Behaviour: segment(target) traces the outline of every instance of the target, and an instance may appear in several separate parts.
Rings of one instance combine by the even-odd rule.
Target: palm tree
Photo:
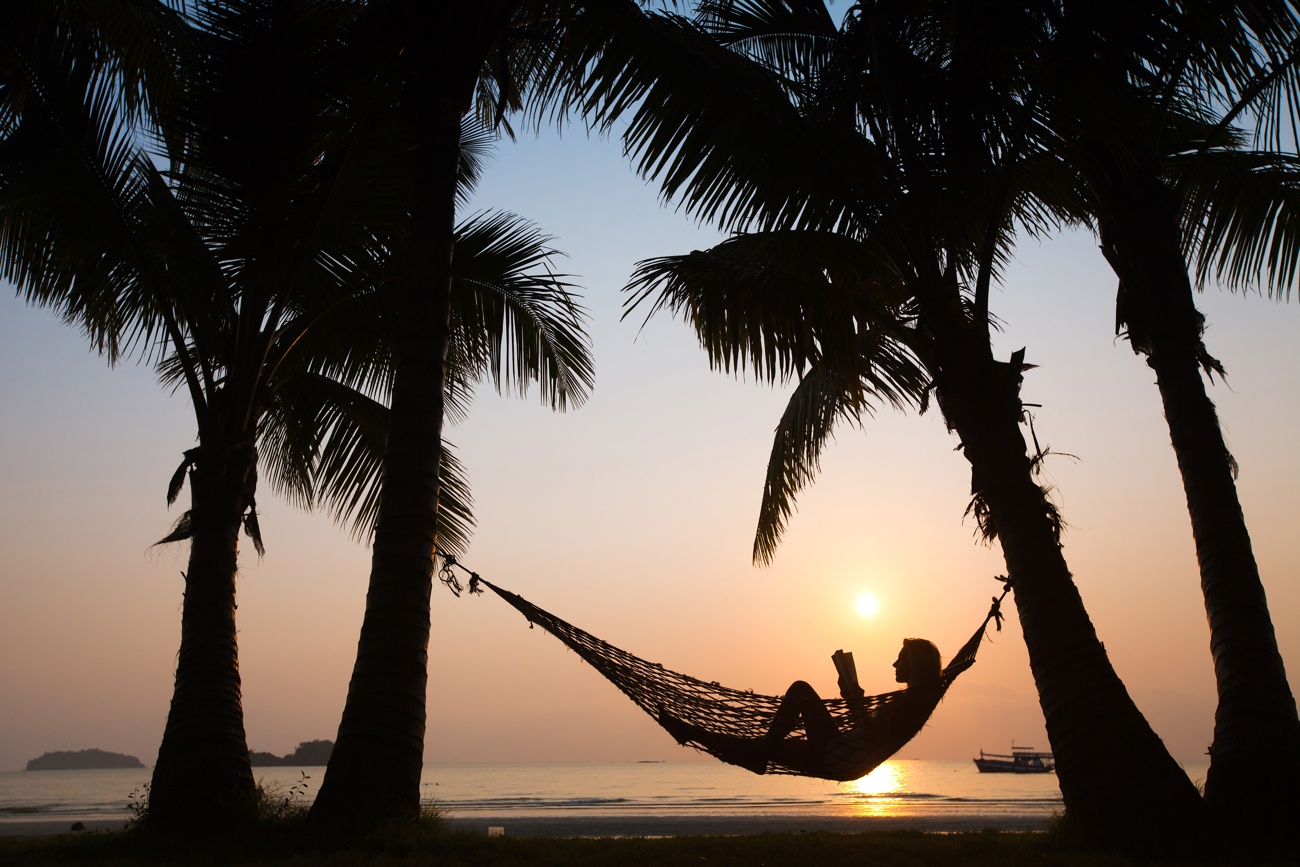
[[[1155,374],[1186,494],[1204,594],[1219,698],[1204,798],[1219,817],[1231,823],[1238,838],[1258,841],[1297,833],[1292,819],[1300,805],[1292,780],[1300,771],[1300,725],[1235,486],[1236,464],[1226,445],[1202,376],[1225,375],[1203,342],[1204,318],[1195,307],[1188,265],[1191,254],[1203,279],[1211,274],[1237,286],[1264,273],[1279,290],[1294,279],[1300,240],[1300,160],[1269,133],[1282,110],[1294,109],[1300,73],[1296,66],[1300,13],[1291,2],[1190,4],[1128,3],[1124,15],[1100,15],[1086,4],[1068,5],[1054,23],[1056,33],[1045,72],[1056,151],[1078,177],[1084,217],[1099,232],[1102,250],[1119,279],[1116,324]],[[1264,150],[1248,151],[1248,135],[1233,129],[1234,119],[1254,115]]]
[[[439,481],[447,355],[450,342],[451,290],[457,182],[462,120],[472,106],[484,65],[508,25],[519,2],[446,2],[432,5],[394,0],[368,4],[355,32],[355,52],[376,78],[391,80],[399,95],[399,110],[410,132],[415,157],[409,194],[411,220],[405,271],[396,280],[397,309],[390,422],[382,463],[382,486],[373,539],[372,566],[358,651],[335,746],[311,816],[316,825],[335,833],[347,827],[369,828],[391,818],[413,818],[418,812],[426,714],[427,662],[433,563],[438,547]]]
[[[373,89],[360,111],[334,97],[321,62],[351,12],[345,5],[264,3],[196,6],[192,38],[198,58],[184,99],[161,116],[171,171],[161,171],[92,86],[29,61],[18,69],[42,72],[0,146],[0,261],[21,292],[81,325],[112,361],[125,353],[156,361],[164,382],[185,389],[194,404],[199,437],[168,486],[171,501],[190,478],[191,506],[165,541],[191,540],[176,688],[151,788],[150,825],[226,828],[252,817],[254,790],[243,726],[234,618],[238,533],[241,523],[260,550],[255,499],[259,463],[269,466],[272,484],[304,505],[323,504],[363,535],[374,523],[379,458],[388,435],[394,335],[399,317],[391,280],[406,255],[410,150],[404,130]],[[466,252],[457,269],[450,399],[462,408],[472,381],[490,375],[501,388],[520,388],[535,377],[548,395],[591,377],[580,317],[561,277],[550,273],[548,239],[513,215],[483,214],[457,228]],[[438,467],[450,495],[437,528],[449,551],[464,543],[470,521],[468,491],[454,458],[446,453]],[[468,138],[459,178],[463,193],[472,182],[485,135]]]
[[[679,19],[663,19],[658,26],[678,29],[685,48],[667,65],[595,91],[608,104],[633,111],[626,143],[643,169],[692,212],[746,234],[707,252],[645,264],[632,283],[642,294],[660,291],[660,304],[686,312],[714,361],[746,359],[768,378],[804,369],[769,467],[764,518],[777,521],[755,542],[758,558],[769,557],[787,497],[814,471],[816,454],[836,414],[857,418],[857,383],[877,368],[870,358],[838,367],[845,328],[841,311],[829,322],[819,319],[832,293],[860,299],[866,286],[883,280],[908,300],[901,319],[883,332],[905,346],[925,368],[947,424],[972,467],[972,510],[986,536],[1002,545],[1069,816],[1088,836],[1133,848],[1177,847],[1195,827],[1202,808],[1197,793],[1138,711],[1105,656],[1061,553],[1059,515],[1034,476],[1035,461],[1021,433],[1024,350],[1003,362],[991,354],[988,296],[1016,224],[1043,231],[1062,216],[1028,195],[1026,183],[1049,156],[1037,143],[1040,115],[1030,88],[1033,54],[989,57],[988,46],[1047,33],[1041,17],[1013,4],[982,5],[978,15],[938,6],[864,2],[853,6],[838,29],[820,2],[708,3],[694,28]],[[851,314],[857,323],[872,322],[876,311],[861,307]],[[618,63],[609,53],[592,63]],[[784,286],[774,302],[767,289]]]
[[[490,126],[502,125],[507,111],[518,110],[528,89],[563,71],[554,61],[558,35],[572,22],[610,3],[585,4],[574,0],[448,0],[432,5],[414,0],[372,0],[354,29],[344,68],[368,70],[375,79],[392,82],[413,144],[414,168],[410,179],[411,227],[404,270],[395,285],[398,314],[394,353],[391,422],[382,462],[382,489],[376,519],[371,574],[357,655],[334,750],[310,819],[328,833],[364,832],[387,820],[415,818],[419,810],[419,782],[423,766],[432,572],[436,555],[446,547],[436,532],[442,494],[437,477],[453,310],[454,232],[462,118],[473,112]],[[591,373],[574,366],[544,397],[557,409],[581,400]]]
[[[360,292],[326,313],[301,340],[293,371],[282,377],[273,397],[274,424],[267,425],[266,436],[274,439],[273,468],[277,489],[309,508],[321,502],[362,541],[372,538],[382,492],[381,466],[392,414],[389,406],[394,366],[393,343],[400,311],[395,294],[382,285]],[[549,246],[551,239],[530,223],[506,211],[476,213],[457,226],[455,239],[460,254],[453,268],[450,345],[448,350],[446,404],[451,423],[466,418],[476,385],[489,380],[498,392],[525,395],[535,382],[545,403],[583,400],[593,378],[593,364],[584,330],[585,314],[562,276],[551,271],[557,252]],[[439,508],[437,532],[443,551],[458,556],[466,551],[474,523],[469,483],[450,443],[444,441],[438,481],[445,494]],[[480,161],[479,151],[490,139],[480,128],[466,137],[463,164]],[[467,198],[476,179],[462,176],[461,198]]]
[[[172,4],[151,0],[104,0],[93,5],[66,0],[33,3],[22,0],[0,1],[0,19],[6,23],[0,34],[0,138],[8,135],[27,110],[38,110],[41,102],[55,97],[60,78],[50,79],[49,74],[58,68],[70,95],[79,89],[95,89],[121,113],[134,120],[157,117],[178,89],[177,73],[186,51],[184,25]]]
[[[238,423],[240,394],[248,385],[221,375],[229,361],[230,335],[219,332],[222,306],[236,303],[222,273],[222,259],[207,247],[195,206],[204,190],[184,168],[171,184],[141,147],[113,97],[128,88],[111,77],[91,76],[74,58],[74,44],[55,15],[14,56],[10,90],[23,96],[10,116],[0,155],[4,273],[30,301],[53,307],[81,328],[111,362],[131,353],[160,363],[188,387],[199,428],[199,446],[190,450],[167,495],[173,500],[191,467],[192,506],[168,538],[192,538],[172,713],[154,774],[154,818],[161,826],[199,812],[225,824],[249,818],[255,796],[244,734],[234,628],[234,579],[238,529],[245,517],[253,529],[252,483],[255,452],[251,430]],[[184,141],[186,168],[204,165],[186,138],[192,131],[178,121],[165,134],[169,145]],[[231,202],[223,217],[241,216]],[[168,104],[167,116],[179,117],[175,104]],[[214,184],[213,205],[221,198]]]

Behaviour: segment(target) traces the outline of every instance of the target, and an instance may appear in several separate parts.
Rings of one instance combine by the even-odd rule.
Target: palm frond
[[[1200,285],[1212,279],[1234,288],[1260,284],[1272,295],[1288,298],[1300,270],[1300,158],[1273,153],[1226,150],[1213,150],[1197,157],[1187,180],[1183,199],[1185,243]],[[1171,171],[1179,170],[1180,157],[1167,160]]]
[[[773,444],[767,467],[752,555],[755,565],[771,565],[780,541],[795,510],[797,494],[814,481],[820,469],[820,458],[837,422],[843,420],[858,422],[870,408],[858,377],[840,375],[830,369],[818,366],[805,372],[791,396],[775,430]]]
[[[727,373],[749,370],[768,383],[788,381],[812,366],[858,371],[862,368],[862,335],[880,334],[886,345],[900,336],[896,329],[910,317],[903,307],[908,293],[889,263],[882,260],[874,246],[835,233],[787,231],[737,235],[705,251],[640,262],[629,283],[628,313],[649,301],[648,316],[665,309],[686,319],[693,327],[713,366]],[[899,344],[897,354],[881,352],[880,397],[896,405],[906,405],[919,395],[925,379],[907,350]]]
[[[1165,50],[1144,58],[1157,86],[1182,103],[1200,106],[1221,117],[1224,123],[1244,122],[1254,128],[1254,146],[1271,151],[1295,150],[1300,107],[1300,14],[1289,0],[1263,0],[1247,4],[1170,4],[1168,25],[1163,38],[1153,38],[1150,43]],[[1171,73],[1180,76],[1171,82]]]
[[[697,6],[694,18],[701,29],[713,35],[718,42],[754,59],[767,69],[782,77],[804,85],[800,90],[805,93],[814,91],[826,64],[833,62],[834,51],[831,47],[839,40],[840,34],[826,4],[820,0],[707,0]]]
[[[0,124],[0,138],[27,108],[29,99],[48,99],[56,80],[46,75],[51,69],[77,67],[77,75],[109,87],[116,111],[132,125],[157,117],[181,89],[180,71],[187,68],[189,30],[175,4],[154,0],[49,0],[41,3],[7,2],[0,11],[5,26],[0,31]]]
[[[457,357],[465,359],[467,369],[490,377],[498,392],[513,391],[522,395],[536,381],[543,401],[558,411],[584,402],[594,382],[594,366],[585,329],[586,313],[569,290],[573,285],[549,268],[557,252],[548,246],[550,240],[533,225],[510,213],[497,212],[475,215],[458,226],[452,288],[452,345]]]
[[[467,206],[489,160],[497,135],[492,129],[473,117],[467,117],[462,121],[461,138],[461,157],[458,166],[458,179],[456,192],[458,209]]]
[[[263,426],[261,459],[274,489],[290,497],[297,505],[308,508],[322,506],[358,540],[368,539],[373,531],[382,492],[382,461],[388,434],[389,408],[338,381],[311,372],[298,372],[285,377],[276,387],[274,403]],[[440,468],[439,549],[460,554],[467,546],[474,524],[471,493],[460,462],[443,442]]]
[[[159,545],[168,544],[174,542],[183,541],[192,537],[193,533],[193,527],[192,512],[187,510],[174,524],[172,528],[167,535],[154,544]]]
[[[919,406],[930,377],[911,349],[913,315],[903,283],[871,245],[836,233],[788,231],[737,235],[708,250],[640,262],[629,284],[628,313],[648,302],[650,315],[665,309],[682,316],[692,325],[713,366],[728,372],[750,370],[769,383],[799,379],[777,429],[767,471],[753,553],[756,564],[770,563],[794,509],[797,494],[815,479],[822,451],[838,420],[859,422],[882,402],[899,409]]]
[[[168,266],[179,250],[172,242],[187,237],[182,226],[167,214],[172,198],[155,167],[117,115],[109,85],[71,76],[61,80],[64,86],[42,88],[42,98],[30,102],[19,126],[0,142],[0,274],[11,281],[28,301],[57,310],[67,322],[81,328],[110,363],[137,352],[144,361],[162,354],[182,338],[175,319],[176,271]],[[191,382],[191,396],[201,405],[197,378]]]
[[[444,440],[442,444],[441,459],[439,467],[439,509],[437,517],[438,552],[463,556],[468,548],[476,522],[473,513],[473,498],[467,473],[456,454],[452,444]]]
[[[646,14],[629,5],[593,4],[571,23],[566,62],[583,73],[559,101],[572,105],[590,123],[607,130],[627,122],[621,137],[639,172],[657,181],[665,199],[679,202],[687,213],[734,228],[782,228],[797,224],[807,228],[854,230],[863,218],[851,203],[878,201],[884,194],[881,156],[873,143],[840,123],[819,123],[800,116],[785,87],[763,68],[722,45],[690,21],[675,15]]]
[[[387,436],[387,407],[334,380],[307,370],[283,377],[276,385],[273,403],[262,426],[261,458],[273,489],[284,494],[299,506],[310,507],[321,504],[357,538],[367,538],[374,524],[381,481],[379,472]]]
[[[166,501],[168,505],[173,505],[178,497],[188,473],[199,455],[199,449],[195,448],[184,452],[182,461],[170,480],[168,486]]]

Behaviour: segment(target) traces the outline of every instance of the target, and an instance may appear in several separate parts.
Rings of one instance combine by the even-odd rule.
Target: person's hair
[[[937,646],[927,639],[907,638],[902,642],[908,663],[909,684],[924,684],[938,681],[941,674],[941,657]]]

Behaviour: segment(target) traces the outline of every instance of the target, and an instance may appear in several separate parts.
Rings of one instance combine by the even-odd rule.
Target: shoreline
[[[655,837],[753,835],[771,833],[808,833],[812,832],[859,833],[871,831],[908,830],[938,833],[977,832],[987,830],[1010,832],[1041,832],[1047,830],[1051,817],[999,815],[969,816],[823,816],[804,814],[785,814],[765,816],[726,815],[684,816],[606,816],[450,818],[445,821],[454,829],[487,834],[489,827],[502,827],[505,836],[526,837]]]
[[[0,838],[17,837],[57,836],[62,834],[85,833],[104,831],[121,831],[129,820],[125,818],[113,819],[79,819],[69,818],[13,819],[0,820]],[[73,832],[70,827],[77,822],[84,825],[84,830]]]
[[[911,830],[935,833],[955,833],[994,830],[1004,832],[1045,832],[1052,817],[1009,814],[908,816],[824,816],[805,814],[743,815],[641,815],[499,816],[447,817],[447,826],[455,830],[487,835],[490,827],[502,827],[507,837],[636,837],[721,836],[816,832],[851,833],[892,830]],[[0,820],[0,837],[50,837],[64,834],[122,830],[126,823],[124,819],[82,819],[85,831],[71,832],[71,822],[65,819]]]

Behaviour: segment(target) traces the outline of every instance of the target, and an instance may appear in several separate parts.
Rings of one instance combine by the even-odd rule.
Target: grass
[[[141,831],[87,833],[40,838],[0,838],[0,864],[9,865],[261,865],[341,867],[415,867],[511,867],[515,865],[579,867],[742,865],[767,867],[852,864],[873,867],[1030,867],[1138,867],[1149,862],[1106,853],[1073,850],[1057,834],[986,832],[939,834],[914,831],[883,831],[847,834],[821,832],[663,838],[489,838],[482,834],[448,829],[435,818],[428,817],[348,848],[327,850],[312,844],[301,821],[289,818],[262,826],[256,833],[216,846],[166,844]]]

